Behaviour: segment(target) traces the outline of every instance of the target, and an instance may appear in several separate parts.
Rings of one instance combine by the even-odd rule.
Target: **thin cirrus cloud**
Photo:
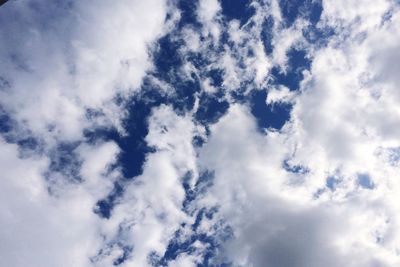
[[[346,1],[217,1],[171,1],[65,2],[37,1],[9,1],[0,7],[0,266],[78,266],[255,266],[315,267],[319,266],[392,267],[399,265],[399,147],[398,68],[400,28],[399,3],[388,0],[352,2]]]

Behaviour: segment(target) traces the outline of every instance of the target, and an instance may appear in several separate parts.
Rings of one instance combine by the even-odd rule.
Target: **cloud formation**
[[[398,87],[400,24],[400,11],[397,1],[275,1],[171,1],[152,0],[112,2],[9,1],[0,8],[0,238],[0,266],[68,266],[171,266],[394,267],[400,264],[399,168],[400,143],[397,131],[400,116]]]

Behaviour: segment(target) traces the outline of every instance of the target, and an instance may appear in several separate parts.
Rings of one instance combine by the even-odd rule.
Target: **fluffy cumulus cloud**
[[[119,116],[114,114],[120,112],[111,101],[119,94],[126,95],[138,89],[145,73],[152,65],[146,49],[162,32],[167,9],[166,3],[162,1],[134,2],[121,2],[110,6],[107,1],[82,3],[78,1],[65,2],[61,1],[21,1],[3,5],[1,12],[1,62],[1,79],[2,83],[1,104],[6,113],[10,113],[19,127],[24,128],[44,138],[75,140],[81,138],[83,128],[91,126],[94,122],[87,119],[87,110],[93,110],[101,115],[100,123],[104,120],[116,123]]]
[[[108,183],[108,179],[101,174],[104,164],[115,158],[116,148],[106,147],[113,145],[107,144],[96,148],[98,154],[94,157],[90,157],[90,154],[83,153],[83,165],[87,168],[83,176],[88,179],[79,186],[71,185],[61,185],[57,194],[49,194],[49,186],[44,178],[44,174],[48,168],[49,160],[45,157],[38,156],[26,158],[22,158],[16,144],[8,144],[2,138],[1,143],[1,153],[0,162],[2,171],[1,188],[1,228],[0,235],[2,240],[1,249],[1,258],[0,265],[5,266],[24,266],[28,264],[32,266],[90,266],[90,258],[93,248],[98,248],[102,241],[99,233],[102,221],[94,213],[90,212],[97,199]]]
[[[216,0],[176,1],[11,1],[0,8],[0,266],[33,267],[185,266],[380,267],[400,266],[400,176],[399,104],[400,10],[398,1],[265,0],[239,1]]]

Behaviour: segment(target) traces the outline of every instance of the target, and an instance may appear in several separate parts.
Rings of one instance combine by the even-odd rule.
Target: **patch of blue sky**
[[[174,82],[176,77],[177,72],[182,65],[184,61],[182,57],[179,52],[179,50],[183,44],[183,39],[177,39],[179,40],[173,39],[172,34],[169,34],[161,38],[158,42],[156,50],[153,56],[154,63],[156,67],[154,75],[168,82]]]
[[[175,110],[183,111],[183,112],[191,110],[193,108],[195,100],[195,93],[200,91],[200,84],[198,78],[193,74],[189,77],[182,77],[181,72],[181,68],[185,60],[179,52],[179,49],[183,46],[183,41],[180,39],[176,40],[172,35],[168,35],[160,39],[157,50],[154,56],[154,61],[156,68],[152,75],[166,83],[172,85],[175,91],[173,97],[170,97],[164,101],[171,103]],[[200,61],[203,59],[199,58],[197,59]]]
[[[304,37],[312,43],[317,43],[317,45],[323,45],[333,33],[330,31],[318,28],[316,25],[320,19],[322,11],[322,5],[321,1],[312,1],[308,0],[302,1],[292,1],[279,1],[279,5],[285,26],[289,27],[299,18],[305,19],[311,23],[303,33]],[[271,78],[268,83],[273,86],[282,85],[286,86],[289,90],[294,91],[299,90],[301,81],[304,79],[303,71],[310,70],[312,60],[308,57],[308,50],[297,48],[293,48],[286,53],[288,58],[287,69],[283,70],[276,66],[273,67],[270,74]],[[268,105],[265,103],[266,93],[261,91],[252,95],[251,101],[252,113],[256,118],[260,128],[271,128],[279,129],[290,119],[291,103],[277,103],[274,105]],[[272,54],[274,50],[272,43],[273,34],[272,29],[275,23],[271,15],[264,20],[261,35],[265,50],[267,54]]]
[[[49,171],[54,175],[54,173],[60,173],[71,182],[81,182],[82,178],[80,176],[80,171],[82,163],[75,149],[79,146],[80,142],[64,142],[58,144],[53,150],[49,152],[51,156],[49,157],[50,159]]]
[[[329,176],[328,178],[327,176],[326,183],[326,187],[330,189],[331,191],[335,191],[337,186],[340,182],[341,181],[338,177],[334,176]]]
[[[223,83],[223,72],[221,69],[215,68],[213,68],[207,72],[207,76],[211,81],[211,85],[216,87],[217,88],[221,88],[221,87]],[[222,90],[219,90],[219,91],[220,96],[224,95],[223,94]]]
[[[357,181],[358,185],[365,189],[369,189],[371,190],[375,188],[375,186],[372,179],[369,174],[365,173],[361,173],[357,175]]]
[[[256,119],[258,127],[262,130],[265,129],[272,128],[280,130],[283,126],[290,118],[290,113],[292,109],[292,105],[289,103],[282,103],[266,104],[267,90],[257,90],[252,92],[250,99],[251,112]]]
[[[297,19],[301,17],[313,24],[316,24],[320,19],[323,9],[321,0],[283,0],[279,2],[279,4],[282,16],[287,26],[291,26],[295,21]]]
[[[222,13],[227,20],[230,20],[235,19],[240,21],[241,25],[245,24],[254,14],[255,13],[255,9],[250,5],[251,1],[245,0],[237,0],[233,1],[229,0],[221,0],[222,12]]]
[[[395,165],[399,164],[400,160],[400,147],[396,147],[392,148],[388,148],[387,150],[388,154],[388,160],[390,164]]]
[[[303,71],[310,69],[311,65],[311,59],[309,59],[307,51],[294,48],[290,50],[287,54],[288,60],[288,66],[287,70],[282,70],[277,67],[272,68],[271,72],[272,78],[273,76],[272,83],[274,84],[283,85],[290,89],[288,90],[294,91],[298,90],[300,86],[300,82],[304,79]]]
[[[111,140],[115,142],[119,145],[121,152],[118,157],[118,164],[122,169],[123,176],[128,179],[138,176],[142,173],[142,168],[145,158],[145,154],[149,152],[150,150],[144,139],[148,132],[147,120],[153,107],[161,104],[162,102],[158,99],[147,100],[144,95],[140,95],[140,97],[133,97],[126,106],[128,116],[123,120],[123,124],[126,134],[122,135],[115,129],[103,129],[85,130],[85,136],[88,142],[95,142],[96,139]]]
[[[177,6],[181,12],[181,17],[178,23],[178,28],[182,28],[184,26],[191,25],[195,27],[200,27],[201,25],[197,19],[197,13],[198,0],[179,0]]]
[[[12,130],[14,123],[12,122],[12,118],[7,114],[1,106],[0,107],[0,134],[4,135],[8,133]]]
[[[283,168],[287,171],[292,173],[301,174],[305,174],[309,172],[309,169],[307,167],[299,165],[295,165],[291,163],[289,159],[285,160],[284,160],[283,164]]]
[[[153,108],[159,106],[163,103],[167,103],[167,99],[162,96],[156,88],[152,88],[150,84],[145,81],[143,87],[141,94],[133,96],[127,103],[121,103],[126,106],[127,116],[124,118],[123,123],[125,134],[121,134],[115,128],[107,129],[103,129],[85,130],[86,142],[93,143],[100,139],[107,141],[113,140],[121,149],[114,167],[118,166],[121,170],[123,176],[114,183],[114,187],[104,199],[99,200],[94,208],[95,213],[104,218],[110,218],[116,201],[123,195],[123,184],[127,181],[143,173],[143,166],[147,153],[154,150],[146,144],[145,138],[148,133],[148,119]]]
[[[111,217],[113,208],[114,208],[116,201],[122,196],[124,191],[124,187],[121,184],[123,183],[120,181],[113,182],[114,183],[112,191],[108,193],[108,195],[104,198],[98,201],[97,202],[93,210],[98,216],[105,219],[109,219]]]
[[[196,120],[204,124],[214,123],[215,122],[224,114],[225,114],[229,107],[229,102],[223,99],[219,99],[216,97],[211,95],[211,96],[204,94],[200,97],[199,107],[195,115]]]
[[[275,23],[273,18],[272,16],[268,16],[264,21],[262,25],[261,37],[264,47],[264,49],[267,55],[271,55],[273,51],[272,38],[273,40],[273,28]]]
[[[344,178],[338,174],[333,174],[335,175],[331,175],[326,178],[325,187],[328,189],[332,192],[336,191],[341,185],[343,182]]]

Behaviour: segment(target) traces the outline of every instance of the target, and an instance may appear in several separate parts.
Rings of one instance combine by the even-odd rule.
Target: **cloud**
[[[398,63],[400,14],[398,4],[392,1],[365,1],[356,4],[345,1],[306,1],[296,5],[275,1],[253,1],[243,5],[243,14],[229,13],[223,1],[173,2],[151,0],[114,2],[11,2],[0,8],[0,36],[7,36],[0,45],[0,123],[10,126],[1,128],[0,149],[0,240],[0,265],[11,266],[190,266],[205,265],[312,267],[393,267],[399,265],[399,152]],[[255,95],[273,116],[285,116],[275,109],[281,104],[288,105],[287,116],[280,129],[261,129],[257,124],[259,114],[253,112]],[[134,155],[121,159],[125,151],[140,151],[145,159],[138,177],[123,177],[125,165],[136,164]],[[99,202],[109,198],[109,216],[100,216]],[[305,9],[313,4],[322,5],[322,15],[313,15]],[[136,137],[143,139],[128,142],[124,138]]]
[[[182,117],[178,115],[169,106],[161,106],[155,109],[149,119],[149,133],[146,138],[149,145],[156,150],[147,156],[143,173],[125,187],[125,193],[116,206],[111,217],[107,223],[107,229],[105,233],[106,243],[121,242],[133,246],[133,250],[123,266],[148,266],[152,255],[156,258],[164,255],[170,240],[183,223],[188,223],[192,220],[182,209],[185,198],[185,191],[182,185],[182,181],[187,172],[195,172],[195,153],[191,143],[193,135],[196,129],[188,116]],[[112,257],[113,253],[109,255],[101,255],[100,262],[107,260],[107,256]]]
[[[198,13],[199,20],[202,22],[205,32],[202,34],[206,36],[210,33],[214,40],[214,42],[218,42],[219,37],[221,33],[220,25],[219,24],[216,20],[218,20],[217,16],[221,9],[219,2],[216,0],[207,0],[205,1],[201,1],[199,2]]]
[[[1,78],[8,86],[2,86],[1,95],[1,105],[16,121],[21,127],[25,127],[39,137],[72,140],[82,139],[82,130],[93,125],[93,121],[87,119],[87,109],[94,109],[102,113],[109,124],[117,124],[123,113],[115,108],[114,99],[118,94],[126,96],[138,90],[143,76],[152,66],[147,49],[161,35],[168,5],[163,1],[131,2],[110,3],[106,1],[96,2],[78,2],[61,3],[51,1],[32,3],[22,1],[5,5],[1,10],[1,36],[7,36],[1,44]]]
[[[102,244],[100,233],[102,223],[100,218],[92,212],[93,207],[101,190],[105,186],[101,179],[108,179],[104,177],[99,177],[94,173],[86,170],[84,176],[85,181],[79,185],[64,186],[57,191],[57,195],[49,195],[49,187],[43,175],[47,170],[49,160],[45,157],[21,158],[16,145],[8,144],[1,138],[1,146],[0,165],[2,172],[0,181],[1,185],[1,190],[0,236],[3,241],[0,247],[0,253],[1,257],[0,264],[6,266],[24,266],[28,264],[33,267],[40,266],[91,266],[90,259],[94,250]],[[103,155],[98,155],[99,161],[94,163],[90,157],[82,156],[84,166],[90,165],[92,170],[103,171],[108,164],[112,163],[112,156],[116,152],[106,148],[113,144],[103,144]]]
[[[227,261],[233,262],[234,266],[263,266],[266,262],[273,265],[294,266],[319,266],[329,264],[333,266],[396,266],[399,261],[393,239],[397,235],[398,218],[394,209],[397,175],[384,159],[378,156],[379,148],[399,147],[396,135],[396,107],[392,73],[381,68],[388,65],[396,55],[388,56],[380,51],[393,51],[394,43],[390,42],[398,36],[392,31],[396,28],[397,12],[393,12],[391,19],[381,22],[387,9],[383,7],[379,14],[365,6],[357,9],[360,22],[355,22],[355,15],[340,11],[339,4],[327,2],[327,10],[322,14],[331,26],[351,29],[347,37],[339,34],[331,39],[329,46],[317,49],[313,55],[310,72],[301,85],[301,92],[292,99],[294,103],[291,119],[279,133],[270,132],[265,136],[258,132],[248,111],[238,106],[231,106],[229,113],[211,128],[211,137],[201,150],[200,161],[203,168],[215,171],[214,185],[203,201],[211,202],[220,207],[220,215],[233,229],[233,238],[225,244]],[[326,180],[330,175],[338,177],[336,189],[328,189]],[[285,170],[283,163],[286,159],[290,159],[289,163],[307,171]],[[366,172],[375,186],[365,186],[359,177]],[[330,5],[334,5],[338,13],[333,12]],[[375,36],[383,41],[375,44]]]
[[[356,177],[347,177],[335,192],[331,193],[325,186],[324,178],[330,169],[319,170],[330,163],[330,159],[320,162],[322,166],[308,165],[309,172],[295,174],[283,169],[283,162],[293,151],[290,145],[292,137],[272,133],[266,136],[258,132],[254,120],[246,109],[234,105],[228,113],[211,129],[212,135],[200,153],[201,166],[215,172],[214,184],[199,202],[208,205],[217,205],[220,209],[213,221],[223,220],[232,228],[233,236],[223,246],[225,261],[231,262],[236,266],[262,266],[265,262],[287,266],[320,266],[324,264],[330,266],[338,266],[345,264],[352,266],[396,266],[398,259],[392,246],[381,242],[392,234],[389,221],[397,221],[396,216],[392,217],[391,197],[384,196],[386,189],[373,189],[356,186]],[[322,189],[322,196],[316,197],[317,189]],[[340,164],[346,164],[344,159]]]
[[[67,3],[54,1],[42,1],[38,2],[20,1],[2,5],[0,35],[3,40],[0,45],[0,104],[2,113],[11,125],[10,130],[2,131],[1,146],[1,184],[2,212],[0,218],[2,244],[0,249],[1,265],[10,266],[94,266],[92,259],[103,246],[102,234],[106,223],[93,211],[98,200],[106,196],[121,176],[120,168],[114,168],[121,149],[112,141],[97,141],[85,144],[84,130],[99,127],[121,127],[121,121],[126,112],[115,101],[117,97],[126,98],[140,90],[142,79],[152,66],[149,50],[155,40],[162,35],[168,7],[166,1],[128,1],[117,3],[71,1]],[[64,172],[58,169],[64,167],[72,171]],[[24,145],[25,140],[31,140],[32,144]]]

